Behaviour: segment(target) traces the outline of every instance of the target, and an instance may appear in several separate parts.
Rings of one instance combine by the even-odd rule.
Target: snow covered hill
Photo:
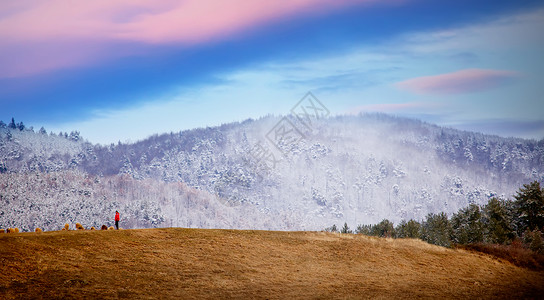
[[[0,227],[18,223],[18,218],[30,212],[32,203],[46,203],[71,202],[66,208],[75,222],[75,212],[82,210],[74,203],[89,201],[104,209],[100,218],[108,218],[111,209],[125,202],[128,218],[133,218],[132,226],[146,227],[167,226],[276,229],[321,229],[332,224],[347,222],[351,225],[375,223],[387,218],[395,223],[403,219],[420,219],[430,212],[444,211],[450,214],[471,203],[483,204],[491,197],[511,197],[522,184],[534,180],[544,181],[544,140],[538,141],[492,136],[444,128],[418,121],[378,114],[307,120],[292,116],[264,118],[219,126],[153,136],[134,144],[94,145],[77,138],[3,128],[0,132],[0,173],[2,180]],[[89,196],[58,192],[58,186],[50,193],[26,192],[24,198],[19,191],[33,177],[67,177],[76,190],[86,181],[97,183],[87,184]],[[134,203],[149,209],[154,218],[138,219]],[[121,180],[125,180],[131,191],[117,185],[103,186],[97,182]],[[50,215],[50,227],[67,222],[52,211],[44,214]],[[174,186],[183,183],[184,188],[180,190]],[[190,201],[188,194],[196,195]]]

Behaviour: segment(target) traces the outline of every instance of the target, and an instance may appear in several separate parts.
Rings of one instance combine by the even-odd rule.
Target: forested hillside
[[[135,143],[125,144],[98,145],[87,142],[76,132],[54,134],[27,128],[21,123],[0,124],[0,204],[3,208],[0,217],[0,227],[14,226],[31,229],[34,225],[54,228],[70,221],[84,222],[86,227],[111,220],[112,210],[122,209],[128,227],[168,226],[279,229],[321,229],[333,223],[367,224],[376,223],[386,218],[394,222],[412,219],[421,220],[429,213],[454,213],[470,204],[486,204],[491,197],[510,198],[523,183],[544,180],[544,140],[537,141],[493,136],[444,128],[418,121],[376,114],[314,120],[310,126],[293,117],[272,117],[153,136]]]

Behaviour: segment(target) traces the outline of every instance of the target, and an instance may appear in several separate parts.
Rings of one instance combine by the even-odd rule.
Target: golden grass
[[[418,240],[394,240],[355,235],[348,235],[318,232],[285,232],[187,229],[170,228],[114,231],[71,231],[45,232],[39,235],[26,233],[0,236],[0,298],[99,298],[104,299],[127,298],[244,298],[279,299],[302,298],[341,299],[368,298],[514,298],[544,296],[544,273],[519,267],[485,254],[444,248],[427,244]]]

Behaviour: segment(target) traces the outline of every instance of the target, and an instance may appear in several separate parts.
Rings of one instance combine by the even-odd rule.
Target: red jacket
[[[120,219],[120,214],[117,212],[116,211],[115,217],[115,221],[119,221]]]

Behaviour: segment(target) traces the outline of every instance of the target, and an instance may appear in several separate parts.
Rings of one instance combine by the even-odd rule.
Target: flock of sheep
[[[8,228],[6,229],[0,229],[0,234],[3,233],[19,233],[19,229],[17,228]],[[106,225],[102,225],[101,229],[99,230],[114,230],[114,226],[107,227]],[[75,228],[76,226],[76,230],[85,230],[85,229],[80,223],[76,223]],[[62,231],[66,231],[70,230],[70,226],[67,222],[64,227],[60,230]],[[39,227],[35,229],[36,234],[37,233],[41,233],[44,231]],[[96,230],[96,228],[91,226],[90,230]]]

